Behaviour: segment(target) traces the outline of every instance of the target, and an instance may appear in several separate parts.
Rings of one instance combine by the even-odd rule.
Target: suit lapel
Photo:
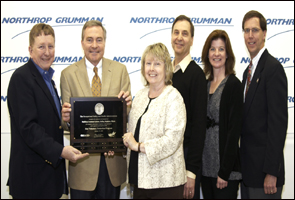
[[[246,95],[244,107],[246,116],[252,103],[254,97],[256,93],[257,88],[259,85],[261,81],[261,75],[264,69],[267,56],[269,55],[267,50],[265,50],[261,56],[257,66],[254,74],[251,81],[247,95]],[[244,83],[244,80],[243,81]]]
[[[104,58],[102,58],[102,87],[101,96],[108,96],[109,92],[110,84],[111,84],[112,74],[113,68],[109,60],[108,60]]]
[[[247,79],[247,75],[249,67],[249,64],[248,66],[245,71],[244,70],[242,84],[243,88],[245,88],[245,86]]]
[[[92,93],[90,84],[87,72],[85,61],[85,57],[83,57],[80,61],[76,63],[77,68],[75,72],[74,72],[77,78],[79,84],[84,95],[86,97],[92,96]]]
[[[53,98],[48,87],[47,86],[43,78],[38,70],[32,61],[30,59],[30,64],[29,66],[31,70],[32,74],[35,79],[36,82],[40,87],[45,94],[48,99],[50,102],[53,108],[53,109],[58,117],[59,117],[58,111],[57,111],[55,103]]]

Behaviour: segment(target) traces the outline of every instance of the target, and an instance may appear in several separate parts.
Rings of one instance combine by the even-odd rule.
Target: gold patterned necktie
[[[248,71],[247,79],[247,83],[245,95],[245,97],[247,93],[251,82],[251,76],[253,64],[252,66],[252,60],[251,60]]]
[[[95,74],[92,80],[92,88],[91,88],[93,96],[97,97],[101,96],[101,81],[98,75],[98,68],[96,67],[94,67],[93,70]]]

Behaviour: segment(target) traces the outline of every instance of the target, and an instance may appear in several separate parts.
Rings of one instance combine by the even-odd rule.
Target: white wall
[[[247,49],[244,44],[242,29],[242,21],[244,14],[250,10],[256,10],[262,13],[268,21],[266,47],[272,55],[280,61],[285,69],[288,79],[288,105],[289,116],[288,133],[285,148],[286,176],[286,183],[283,193],[283,198],[294,198],[294,72],[294,2],[273,1],[269,2],[231,2],[202,2],[198,1],[190,2],[106,2],[97,1],[93,2],[40,2],[1,2],[1,198],[9,198],[7,185],[8,164],[10,149],[10,130],[9,115],[7,109],[7,87],[11,76],[15,69],[24,64],[29,57],[28,48],[28,37],[30,29],[36,24],[38,20],[49,24],[54,28],[56,36],[56,62],[51,66],[55,69],[54,80],[59,87],[60,71],[84,55],[80,42],[82,26],[85,22],[69,23],[74,19],[93,18],[101,20],[107,31],[105,57],[113,60],[118,59],[126,66],[130,76],[132,94],[135,95],[138,90],[142,88],[139,59],[147,46],[157,42],[164,42],[173,58],[173,51],[170,40],[172,22],[179,14],[184,14],[191,18],[195,27],[194,45],[191,49],[191,54],[202,67],[200,58],[203,45],[208,35],[215,29],[224,29],[229,35],[236,58],[236,67],[237,77],[242,79],[242,74],[249,62]],[[123,187],[122,196],[127,198],[131,196],[126,192],[127,188]],[[70,60],[61,60],[70,57]],[[203,21],[210,18],[214,20]],[[69,136],[65,136],[67,142]]]

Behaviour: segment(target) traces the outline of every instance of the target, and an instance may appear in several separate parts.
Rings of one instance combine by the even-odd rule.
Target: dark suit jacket
[[[243,124],[241,139],[241,159],[243,180],[246,186],[250,187],[263,188],[264,179],[267,173],[277,177],[277,187],[284,185],[284,159],[283,150],[285,142],[288,118],[287,107],[287,80],[285,72],[281,64],[265,50],[262,55],[259,61],[253,77],[244,103]],[[248,68],[244,71],[242,85],[245,86],[247,77]]]
[[[9,178],[8,182],[10,194],[15,198],[59,198],[63,195],[64,185],[66,183],[65,170],[65,164],[64,159],[59,159],[63,148],[63,131],[57,109],[52,96],[44,80],[31,59],[25,65],[15,70],[11,78],[8,88],[8,105],[11,123],[11,147],[9,167]]]
[[[219,142],[220,164],[220,168],[218,174],[218,176],[224,180],[228,181],[229,176],[232,171],[240,172],[241,170],[239,148],[239,139],[241,134],[242,122],[243,100],[243,91],[241,83],[239,79],[235,75],[231,74],[228,79],[223,90],[220,102],[219,127]]]

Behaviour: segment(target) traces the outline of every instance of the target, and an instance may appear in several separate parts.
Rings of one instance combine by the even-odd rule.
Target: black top
[[[182,70],[178,70],[173,76],[173,85],[181,94],[184,100],[185,105],[187,114],[187,123],[184,135],[184,149],[187,154],[185,155],[186,169],[196,174],[201,167],[202,154],[203,150],[205,136],[206,132],[207,100],[207,85],[205,76],[201,68],[192,60],[183,73]]]
[[[239,79],[235,75],[230,74],[223,91],[220,102],[219,119],[219,144],[220,168],[218,174],[219,177],[227,181],[232,171],[239,172],[241,171],[240,159],[239,150],[239,139],[241,134],[242,122],[243,98],[243,90],[242,85]]]
[[[222,81],[216,89],[212,97],[208,102],[207,115],[212,120],[207,130],[204,149],[203,153],[202,174],[204,176],[217,178],[217,175],[224,180],[241,180],[240,166],[239,147],[238,143],[241,132],[243,93],[241,83],[235,75],[231,74],[222,80]],[[208,93],[209,93],[211,82],[208,82]]]
[[[138,152],[136,151],[131,151],[130,159],[129,164],[129,172],[128,170],[129,178],[129,183],[131,184],[138,185]],[[156,98],[150,98],[150,100],[144,112],[138,120],[135,131],[134,137],[136,141],[139,141],[139,133],[140,129],[141,121],[142,116],[146,113],[151,102],[151,101]]]
[[[211,94],[209,94],[209,101],[213,95],[213,93]]]

